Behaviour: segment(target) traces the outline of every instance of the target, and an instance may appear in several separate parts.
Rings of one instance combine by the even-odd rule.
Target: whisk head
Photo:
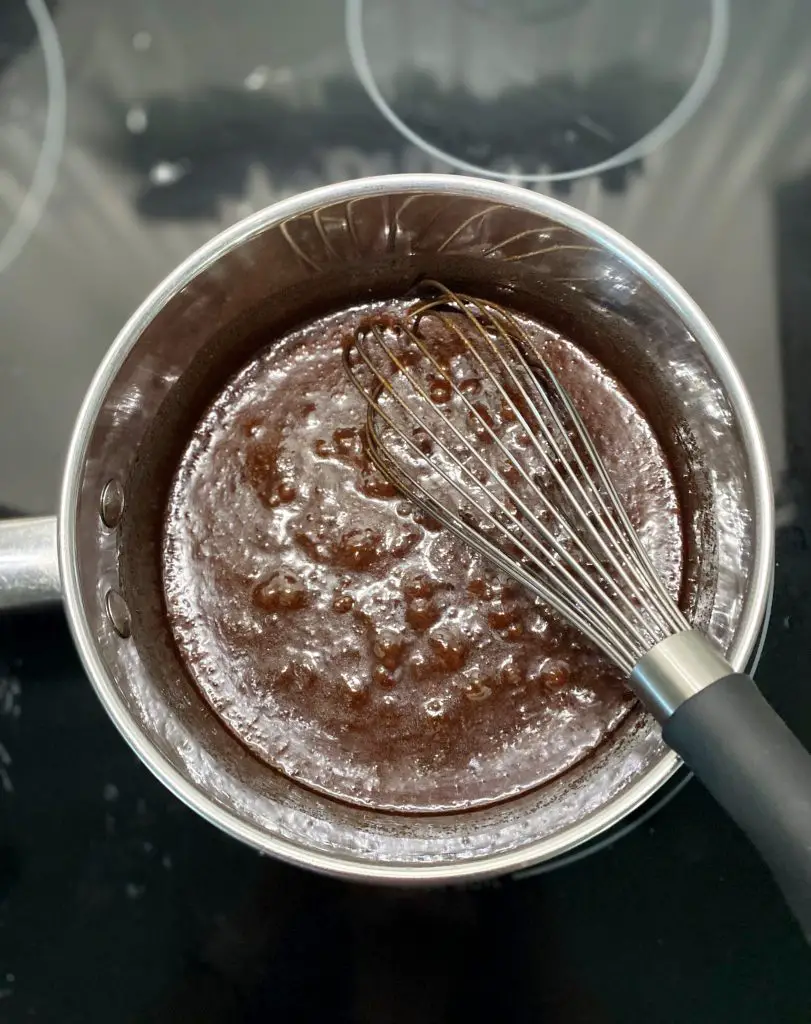
[[[518,318],[499,304],[455,292],[437,282],[424,282],[427,294],[402,317],[378,316],[365,319],[343,350],[347,373],[367,402],[367,441],[371,458],[388,479],[420,507],[489,559],[493,565],[525,586],[630,674],[642,656],[663,638],[690,628],[642,545],[608,471],[571,398]]]

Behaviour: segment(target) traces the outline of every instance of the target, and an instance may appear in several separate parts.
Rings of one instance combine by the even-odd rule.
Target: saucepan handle
[[[53,604],[61,600],[61,590],[57,550],[57,517],[32,517],[0,520],[0,610],[32,608]]]
[[[770,868],[807,939],[811,943],[811,756],[746,675],[732,673],[704,688],[681,704],[663,726],[663,738],[682,758],[753,843]]]

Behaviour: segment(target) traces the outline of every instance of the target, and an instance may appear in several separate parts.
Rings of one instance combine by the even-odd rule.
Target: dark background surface
[[[0,618],[0,1022],[321,1021],[359,1022],[508,1021],[596,1022],[804,1022],[811,1019],[809,954],[755,854],[693,782],[627,834],[587,858],[544,874],[475,887],[418,893],[366,888],[316,877],[259,856],[220,834],[171,797],[136,760],[106,718],[79,666],[61,613]],[[215,231],[260,205],[317,183],[379,171],[448,169],[402,138],[371,105],[348,58],[338,0],[116,2],[1,0],[0,25],[0,501],[7,512],[52,512],[70,426],[94,367],[127,315],[164,273]],[[692,292],[719,328],[752,390],[775,468],[779,525],[773,620],[757,676],[762,688],[807,743],[811,741],[811,653],[811,403],[811,118],[811,13],[803,3],[755,4],[733,3],[729,46],[712,94],[675,138],[630,164],[553,187],[653,252]],[[575,169],[608,158],[660,123],[696,75],[708,39],[710,3],[558,0],[389,4],[367,0],[367,48],[388,100],[414,129],[457,156],[517,175]],[[35,170],[55,104],[32,11],[52,15],[64,60],[67,122],[52,189],[39,190]],[[2,246],[22,216],[32,229],[17,253]]]

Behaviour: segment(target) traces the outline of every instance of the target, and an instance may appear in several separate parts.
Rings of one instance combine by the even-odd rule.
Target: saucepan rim
[[[153,290],[124,325],[99,366],[80,409],[68,451],[60,497],[58,531],[59,560],[67,617],[78,652],[100,701],[129,745],[159,780],[182,801],[214,825],[263,852],[295,864],[346,878],[399,883],[439,883],[486,877],[523,868],[574,849],[621,820],[646,801],[672,776],[682,762],[670,751],[604,807],[574,825],[515,850],[486,854],[474,859],[442,864],[408,864],[378,863],[340,853],[325,853],[266,832],[257,824],[245,822],[185,778],[160,751],[126,707],[100,657],[95,636],[83,611],[75,537],[80,484],[91,432],[113,379],[144,330],[165,305],[200,273],[241,244],[281,222],[321,207],[367,197],[422,192],[500,203],[553,219],[583,234],[618,257],[650,285],[670,304],[700,345],[736,411],[750,470],[754,500],[755,536],[751,582],[729,659],[736,669],[743,670],[755,650],[767,610],[774,553],[774,520],[772,486],[765,446],[751,399],[723,342],[699,307],[667,272],[626,238],[592,217],[556,199],[512,185],[464,176],[432,174],[367,177],[318,188],[272,204],[222,232],[187,258]]]

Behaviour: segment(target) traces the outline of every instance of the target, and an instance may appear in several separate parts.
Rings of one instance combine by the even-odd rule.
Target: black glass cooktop
[[[650,252],[689,289],[722,334],[752,391],[773,462],[779,521],[774,609],[757,679],[780,712],[811,743],[811,403],[811,6],[794,0],[364,0],[2,0],[0,16],[0,499],[5,514],[52,513],[70,428],[95,366],[129,313],[168,270],[217,231],[260,206],[317,184],[374,173],[435,170],[486,173],[558,195],[613,225]],[[419,893],[364,888],[320,878],[259,856],[213,830],[162,789],[120,739],[90,690],[58,612],[0,618],[0,1022],[341,1021],[402,1024],[483,1020],[573,1022],[807,1022],[811,1014],[811,973],[802,940],[754,853],[696,784],[688,782],[656,813],[644,814],[595,852],[552,871],[481,886]]]

